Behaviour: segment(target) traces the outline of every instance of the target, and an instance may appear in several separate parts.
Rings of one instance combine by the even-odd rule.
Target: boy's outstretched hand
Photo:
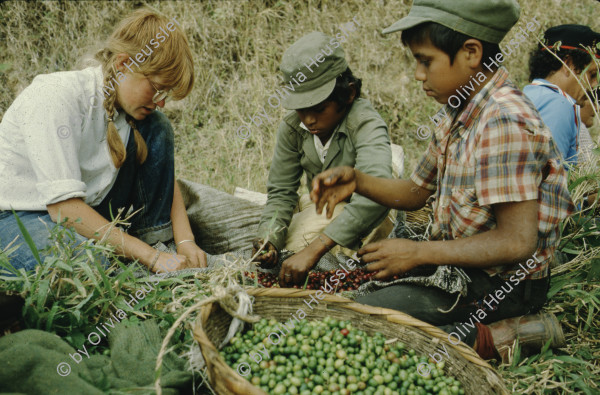
[[[389,279],[395,275],[402,274],[422,264],[418,259],[419,251],[419,243],[417,242],[405,239],[387,239],[382,241],[371,243],[361,248],[358,252],[358,256],[366,263],[371,263],[365,268],[369,271],[380,271],[372,278],[378,280],[384,280]]]
[[[356,181],[356,173],[353,167],[344,166],[327,170],[314,177],[312,184],[312,190],[310,194],[311,199],[316,205],[317,213],[321,214],[326,202],[327,204],[327,219],[331,218],[335,207],[339,202],[343,201],[355,191],[357,186]]]

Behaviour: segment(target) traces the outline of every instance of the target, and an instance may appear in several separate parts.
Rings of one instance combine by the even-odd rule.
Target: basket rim
[[[473,364],[482,372],[489,382],[493,382],[503,394],[509,394],[503,379],[495,369],[478,355],[471,347],[462,342],[455,344],[448,341],[448,334],[435,326],[415,318],[405,313],[395,310],[361,304],[342,296],[323,293],[318,302],[327,302],[335,304],[340,307],[346,309],[378,319],[420,330],[455,350],[467,361]],[[258,297],[289,298],[305,298],[315,294],[318,290],[305,290],[290,288],[263,288],[245,287],[244,290],[249,296]],[[217,301],[202,306],[201,313],[193,326],[193,336],[200,344],[201,351],[205,354],[202,345],[212,347],[218,352],[216,345],[209,341],[208,337],[203,328],[210,316]],[[223,361],[226,367],[230,369],[232,373],[236,375],[234,370]],[[239,376],[242,381],[249,383],[248,381]],[[259,388],[252,386],[262,392]],[[202,343],[199,338],[203,339]]]

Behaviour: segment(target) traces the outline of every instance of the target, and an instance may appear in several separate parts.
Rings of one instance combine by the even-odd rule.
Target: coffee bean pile
[[[249,330],[232,338],[230,343],[222,349],[220,353],[225,362],[254,385],[270,394],[327,395],[419,395],[424,394],[461,395],[465,393],[462,384],[455,378],[444,373],[444,361],[435,364],[425,355],[419,355],[400,341],[389,344],[381,333],[375,333],[371,336],[355,327],[348,321],[339,321],[330,317],[325,317],[320,321],[292,320],[283,323],[284,331],[276,320],[262,319]]]
[[[362,285],[370,281],[377,272],[368,272],[363,269],[358,269],[345,273],[341,269],[322,272],[311,271],[308,275],[308,280],[306,283],[306,289],[313,290],[317,290],[324,286],[326,281],[339,291],[351,291],[356,290]],[[257,271],[259,284],[267,288],[280,287],[277,275]],[[296,285],[291,285],[291,288],[303,289],[305,285]],[[250,278],[255,279],[255,274],[246,272],[246,275]],[[339,280],[339,284],[332,285],[332,278]],[[344,279],[339,275],[340,271],[344,273]],[[400,276],[394,276],[393,280],[398,279]]]

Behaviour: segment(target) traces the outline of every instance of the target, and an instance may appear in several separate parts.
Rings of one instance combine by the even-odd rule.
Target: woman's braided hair
[[[166,26],[171,20],[148,8],[142,8],[121,21],[106,43],[104,48],[96,53],[94,58],[102,64],[103,80],[104,86],[109,86],[112,80],[119,81],[116,74],[115,65],[118,55],[125,53],[132,59],[126,60],[130,68],[139,67],[139,72],[147,76],[153,75],[160,76],[164,85],[170,87],[174,99],[181,99],[188,95],[192,88],[194,80],[193,62],[188,42],[181,28],[177,28],[173,31],[169,31],[169,37],[159,43],[157,35],[161,32],[160,27],[166,30]],[[120,168],[124,163],[126,156],[126,148],[119,135],[113,119],[117,102],[116,86],[114,91],[105,97],[103,105],[108,117],[107,134],[107,140],[113,162],[116,168]],[[141,164],[147,159],[147,147],[143,138],[138,130],[134,119],[126,113],[126,120],[133,130],[137,149],[136,156],[137,162]],[[132,61],[141,49],[148,50],[150,54],[143,63],[135,62],[140,66],[136,66]],[[150,40],[154,40],[159,46],[150,46]]]

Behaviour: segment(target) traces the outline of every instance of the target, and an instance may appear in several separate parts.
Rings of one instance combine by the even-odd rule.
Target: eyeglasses
[[[166,101],[169,98],[170,90],[159,90],[149,78],[147,78],[151,85],[156,91],[152,99],[153,103],[156,104],[164,100]]]

